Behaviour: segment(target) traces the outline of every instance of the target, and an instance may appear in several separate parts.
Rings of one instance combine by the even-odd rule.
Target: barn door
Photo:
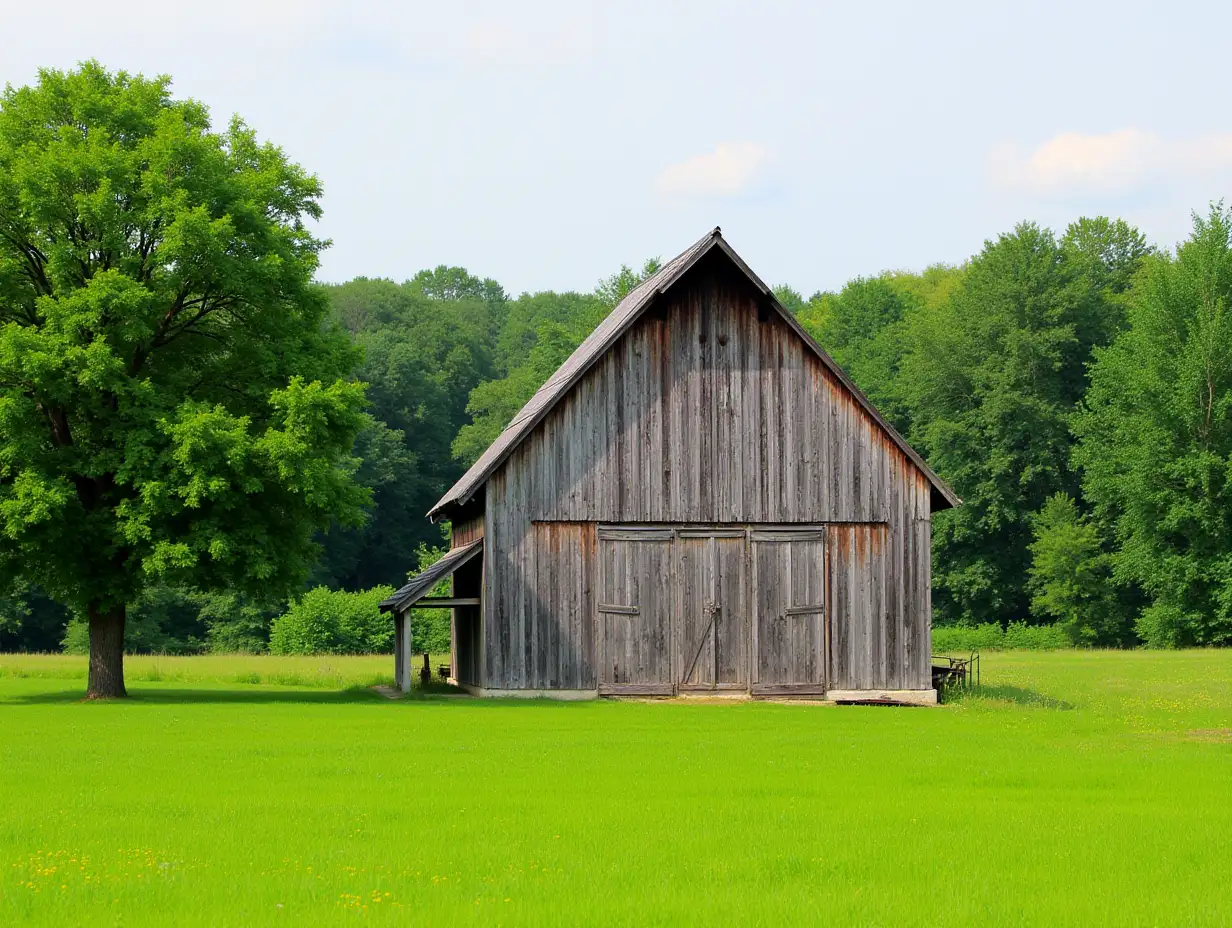
[[[753,693],[822,693],[825,689],[826,648],[824,582],[824,536],[822,532],[794,531],[754,531],[752,535],[752,548],[754,595],[753,645],[755,655]]]
[[[670,694],[672,690],[670,622],[671,608],[671,567],[672,531],[600,528],[598,534],[600,554],[600,592],[598,610],[599,691],[605,694]]]
[[[680,690],[746,689],[748,681],[748,611],[747,606],[746,533],[740,530],[679,530],[676,548],[677,681]]]

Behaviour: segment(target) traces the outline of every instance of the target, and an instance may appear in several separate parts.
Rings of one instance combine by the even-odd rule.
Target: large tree
[[[1059,241],[1051,232],[1028,222],[991,242],[970,263],[959,285],[935,311],[914,314],[903,341],[908,347],[896,388],[911,415],[910,437],[965,500],[964,506],[939,516],[934,525],[934,603],[939,621],[1017,619],[1031,612],[1028,580],[1035,515],[1055,493],[1078,494],[1078,477],[1070,462],[1072,417],[1087,387],[1087,366],[1094,348],[1109,343],[1124,322],[1121,295],[1146,251],[1141,235],[1124,223],[1101,220],[1077,221]]]
[[[1215,206],[1206,217],[1195,217],[1193,235],[1171,255],[1150,256],[1128,296],[1129,329],[1109,347],[1097,352],[1085,408],[1077,421],[1084,492],[1099,518],[1111,526],[1118,548],[1112,558],[1118,579],[1141,586],[1151,601],[1136,624],[1139,635],[1152,645],[1224,645],[1232,643],[1232,213]]]
[[[41,70],[36,86],[6,90],[0,100],[0,575],[35,583],[89,621],[91,697],[124,696],[123,655],[126,609],[152,581],[267,594],[298,585],[318,555],[314,535],[333,521],[357,519],[368,494],[353,483],[350,450],[363,419],[363,387],[348,377],[357,359],[345,336],[324,326],[328,299],[313,281],[322,244],[304,225],[319,216],[320,183],[237,120],[214,132],[204,105],[171,97],[169,79],[110,73],[92,61],[72,71]]]

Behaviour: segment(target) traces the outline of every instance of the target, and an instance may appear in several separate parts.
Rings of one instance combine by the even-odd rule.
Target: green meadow
[[[389,658],[132,658],[129,662],[130,701],[83,703],[83,658],[0,656],[0,924],[7,925],[460,925],[643,925],[1232,924],[1232,652],[1006,652],[984,655],[983,690],[935,709],[692,702],[496,703],[431,692],[391,702],[367,688],[390,677]]]

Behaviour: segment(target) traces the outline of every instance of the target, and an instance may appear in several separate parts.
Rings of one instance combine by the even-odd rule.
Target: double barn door
[[[600,581],[597,639],[601,693],[665,695],[693,691],[751,691],[755,693],[819,693],[825,690],[824,532],[793,530],[599,527]]]

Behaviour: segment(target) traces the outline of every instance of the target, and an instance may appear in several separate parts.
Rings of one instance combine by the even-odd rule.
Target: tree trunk
[[[127,696],[123,673],[124,635],[126,616],[125,606],[119,605],[104,611],[98,602],[91,602],[88,609],[90,644],[90,655],[87,699],[119,698]]]

